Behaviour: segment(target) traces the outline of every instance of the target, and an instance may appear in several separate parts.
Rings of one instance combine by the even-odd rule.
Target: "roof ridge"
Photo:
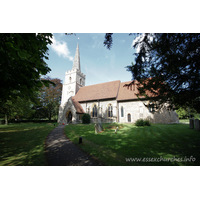
[[[129,80],[131,81],[120,82],[123,83],[132,82],[136,80]]]
[[[91,85],[83,86],[86,87],[97,85],[109,83],[114,82],[120,81],[121,82],[120,80],[114,80],[116,81],[111,81],[107,82],[99,83]],[[81,86],[80,90],[82,88]]]

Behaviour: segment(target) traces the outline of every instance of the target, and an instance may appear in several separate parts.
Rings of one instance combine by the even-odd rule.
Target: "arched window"
[[[128,119],[128,122],[131,122],[131,114],[129,114],[127,115]]]
[[[122,105],[121,108],[121,117],[124,117],[124,110]]]
[[[96,103],[93,107],[92,113],[92,117],[97,117],[97,108]]]
[[[80,79],[80,84],[82,84],[82,79]]]
[[[73,78],[69,77],[69,83],[71,83],[71,79]]]
[[[111,103],[108,107],[108,117],[113,117],[113,109]]]

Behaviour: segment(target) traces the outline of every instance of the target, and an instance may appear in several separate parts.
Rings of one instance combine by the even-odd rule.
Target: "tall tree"
[[[134,43],[135,41],[134,47],[137,51],[135,54],[135,61],[131,66],[127,66],[127,70],[131,72],[133,76],[133,80],[139,81],[138,85],[139,92],[137,96],[145,94],[147,99],[156,101],[158,109],[163,106],[165,102],[169,102],[169,105],[175,105],[176,107],[185,106],[194,107],[200,113],[200,41],[200,34],[182,33],[172,34],[160,33],[158,34],[134,34],[135,38]]]
[[[42,106],[43,104],[43,109],[46,109],[47,116],[51,121],[52,116],[57,114],[59,110],[59,106],[61,101],[62,89],[62,82],[60,79],[56,78],[52,78],[48,76],[43,79],[44,80],[50,81],[54,83],[54,85],[50,84],[47,88],[45,85],[41,88],[40,95],[40,99]]]
[[[48,49],[47,45],[52,43],[51,39],[53,34],[27,34],[13,33],[7,34],[1,33],[0,36],[0,86],[0,102],[7,100],[12,96],[16,96],[16,92],[15,94],[14,91],[19,91],[18,95],[29,97],[44,84],[48,84],[50,82],[41,80],[40,76],[45,75],[51,70],[44,61],[44,58],[48,60],[48,55],[47,53]]]
[[[9,102],[7,102],[19,97],[33,100],[34,98],[35,91],[37,91],[45,84],[47,87],[50,82],[47,80],[42,80],[40,75],[45,75],[51,70],[44,61],[44,58],[48,60],[48,49],[47,45],[52,43],[51,39],[53,34],[27,34],[13,33],[7,34],[1,33],[0,36],[0,110],[6,117],[9,111],[8,107]]]

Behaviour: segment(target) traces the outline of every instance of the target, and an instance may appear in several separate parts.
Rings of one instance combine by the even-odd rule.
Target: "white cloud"
[[[71,61],[73,61],[73,57],[71,55],[70,57],[70,52],[67,46],[67,43],[63,41],[60,41],[56,40],[54,36],[53,35],[52,41],[53,43],[51,45],[52,49],[59,55],[57,56],[64,56],[62,57],[67,58]]]

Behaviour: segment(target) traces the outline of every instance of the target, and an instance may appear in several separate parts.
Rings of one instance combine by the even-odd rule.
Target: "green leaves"
[[[30,58],[30,56],[26,50],[22,51],[19,51],[17,52],[19,57],[22,59],[26,59]]]
[[[4,34],[0,34],[0,71],[1,69],[0,78],[0,85],[3,85],[5,87],[0,87],[0,102],[4,101],[8,99],[13,95],[12,91],[16,90],[20,92],[18,93],[23,96],[30,96],[36,91],[43,86],[43,82],[39,79],[41,75],[46,75],[51,69],[47,65],[44,60],[48,58],[47,55],[48,48],[47,45],[52,43],[51,39],[53,34],[37,34],[39,35],[29,33],[27,34],[14,33],[6,34],[2,33]]]
[[[126,67],[132,74],[134,80],[138,80],[143,86],[146,80],[148,80],[148,82],[143,89],[145,92],[149,91],[153,94],[157,90],[157,99],[163,100],[162,103],[168,99],[172,104],[184,106],[184,105],[189,104],[194,107],[200,108],[200,101],[196,101],[197,97],[200,97],[200,42],[199,38],[200,34],[190,34],[186,33],[170,34],[164,34],[161,33],[157,34],[141,34],[138,39],[135,39],[136,43],[134,45],[135,48],[140,47],[139,52],[134,55],[136,56],[134,65]]]

